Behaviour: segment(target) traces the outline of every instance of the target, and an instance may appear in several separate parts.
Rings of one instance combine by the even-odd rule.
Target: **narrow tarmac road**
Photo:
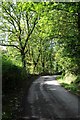
[[[60,85],[57,81],[56,78],[56,76],[42,76],[37,79],[37,80],[33,82],[32,86],[30,88],[28,96],[28,103],[25,104],[25,114],[23,115],[28,116],[26,115],[31,116],[35,116],[39,118],[41,119],[39,120],[43,120],[42,118],[46,118],[44,120],[80,120],[80,110],[79,106],[80,102],[80,98],[70,93],[62,87]]]

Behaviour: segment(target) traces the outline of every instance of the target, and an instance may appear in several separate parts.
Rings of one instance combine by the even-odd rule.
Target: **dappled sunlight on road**
[[[56,75],[51,75],[53,76],[48,75],[46,76],[42,76],[42,78],[47,79],[54,79],[58,76]]]
[[[45,81],[44,84],[53,85],[59,85],[59,83],[55,80],[51,80],[53,81]]]
[[[30,104],[31,112],[31,116],[37,116],[41,118],[41,117],[44,118],[52,120],[55,120],[57,115],[57,118],[61,118],[61,119],[62,120],[63,120],[62,118],[69,118],[78,117],[78,98],[75,96],[71,94],[66,90],[62,87],[60,85],[56,79],[56,75],[54,76],[41,76],[35,81],[33,83],[29,91],[28,100],[29,106]]]
[[[54,88],[52,88],[49,90],[56,91],[56,89]]]

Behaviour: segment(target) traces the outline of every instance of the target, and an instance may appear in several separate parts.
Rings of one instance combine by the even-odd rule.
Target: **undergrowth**
[[[25,94],[27,95],[28,90],[31,84],[38,76],[36,75],[27,74],[26,70],[25,73],[22,68],[13,64],[12,61],[5,56],[3,56],[2,59],[2,120],[15,120],[18,114],[19,115],[21,113],[22,109],[21,104],[22,104],[22,100]]]
[[[75,94],[80,96],[80,76],[79,75],[77,76],[73,75],[69,73],[64,76],[60,76],[57,78],[62,87],[63,87],[69,91]]]

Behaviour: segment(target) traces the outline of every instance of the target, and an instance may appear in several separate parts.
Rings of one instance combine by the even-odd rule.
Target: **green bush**
[[[5,56],[3,56],[2,59],[2,84],[3,92],[6,92],[4,93],[8,92],[8,94],[10,90],[15,90],[18,86],[19,88],[21,83],[22,79],[21,81],[22,76],[21,71],[22,73],[22,68],[17,66],[12,63],[12,61]]]
[[[59,81],[62,87],[63,87],[69,91],[70,91],[75,94],[80,95],[80,75],[76,76],[72,74],[68,73],[63,77],[61,76],[57,77],[57,78]]]
[[[75,84],[80,84],[80,75],[78,75],[76,81],[75,79]]]

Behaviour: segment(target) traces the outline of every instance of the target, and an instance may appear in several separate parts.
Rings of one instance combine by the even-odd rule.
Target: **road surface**
[[[25,118],[28,114],[28,116],[35,116],[39,118],[41,120],[80,120],[80,109],[79,107],[80,101],[79,97],[76,96],[70,93],[62,87],[60,85],[56,79],[56,76],[43,76],[39,77],[36,81],[34,81],[30,88],[27,100],[28,100],[28,104],[26,101],[25,106]],[[45,119],[42,119],[43,118]]]

